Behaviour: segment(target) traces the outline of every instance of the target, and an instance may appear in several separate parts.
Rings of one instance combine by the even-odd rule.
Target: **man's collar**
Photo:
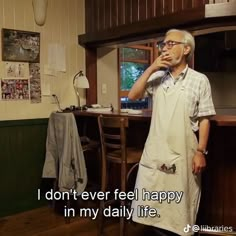
[[[188,69],[188,63],[186,66],[176,78],[176,80],[172,75],[170,69],[167,70],[167,74],[173,79],[176,81],[180,79],[182,79],[186,76],[184,76],[186,73]]]

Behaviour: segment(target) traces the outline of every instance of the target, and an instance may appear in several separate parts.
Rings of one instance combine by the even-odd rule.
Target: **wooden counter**
[[[74,115],[77,116],[86,116],[97,117],[101,114],[105,116],[115,116],[128,117],[130,121],[131,120],[138,120],[145,121],[145,120],[149,121],[151,117],[152,112],[150,110],[146,110],[141,113],[143,114],[138,114],[136,115],[123,112],[116,111],[110,112],[101,112],[83,111],[74,111]]]
[[[236,126],[236,116],[228,115],[217,115],[211,118],[213,119],[211,119],[216,125],[217,126]]]
[[[110,112],[101,112],[103,113],[96,112],[78,111],[74,111],[74,115],[77,116],[97,117],[98,116],[101,114],[105,116],[121,116],[128,117],[130,121],[131,120],[135,120],[146,121],[150,120],[152,114],[151,110],[144,110],[142,114],[136,115],[127,113],[123,113],[118,111]],[[211,121],[217,126],[236,126],[236,116],[228,115],[216,115],[211,118]]]

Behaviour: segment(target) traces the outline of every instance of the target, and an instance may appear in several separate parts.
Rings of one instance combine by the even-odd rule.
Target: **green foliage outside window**
[[[123,62],[122,61],[120,70],[121,78],[121,85],[120,89],[123,90],[130,90],[135,82],[143,73],[148,66],[148,64],[144,64],[131,62]]]
[[[132,87],[136,81],[144,72],[149,65],[151,60],[150,55],[150,48],[142,48],[138,46],[137,48],[132,47],[130,48],[122,48],[119,50],[120,54],[119,53],[120,59],[120,91],[124,92],[120,98],[121,106],[121,108],[144,109],[149,107],[148,106],[149,101],[146,97],[146,99],[140,99],[136,101],[130,101],[127,96],[128,92]]]

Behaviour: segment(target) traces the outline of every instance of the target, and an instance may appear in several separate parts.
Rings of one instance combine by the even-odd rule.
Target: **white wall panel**
[[[48,5],[46,22],[44,26],[38,26],[34,21],[34,17],[32,4],[32,0],[0,0],[0,28],[9,28],[19,30],[39,32],[41,37],[40,57],[41,79],[41,86],[45,81],[49,81],[51,89],[51,93],[56,93],[63,108],[64,108],[70,105],[77,105],[77,101],[72,84],[73,76],[81,69],[85,71],[85,49],[78,45],[78,35],[84,33],[84,0],[48,0]],[[31,104],[30,101],[4,101],[0,99],[0,120],[11,120],[20,119],[41,118],[48,117],[52,111],[57,110],[57,106],[52,103],[52,97],[42,96],[42,102],[38,104]],[[56,76],[54,77],[44,74],[44,68],[48,61],[48,48],[50,44],[56,44],[54,43],[65,46],[66,64],[66,72],[56,72]],[[81,103],[85,105],[85,93],[82,89],[81,94]],[[2,78],[4,72],[0,70],[0,77]],[[0,63],[2,64],[1,58],[0,56]],[[42,87],[42,89],[42,95],[44,92]]]

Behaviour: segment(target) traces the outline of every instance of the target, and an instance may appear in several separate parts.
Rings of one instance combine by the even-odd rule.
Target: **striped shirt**
[[[151,95],[155,93],[159,85],[163,86],[163,88],[167,90],[172,87],[184,81],[184,85],[186,93],[187,102],[187,106],[189,111],[189,115],[193,131],[197,131],[199,128],[199,118],[202,117],[211,116],[216,114],[212,99],[211,90],[210,84],[208,79],[205,75],[194,70],[190,68],[186,67],[180,74],[176,79],[172,77],[171,73],[168,71],[158,71],[152,74],[147,82],[147,86],[146,90],[149,95]]]

